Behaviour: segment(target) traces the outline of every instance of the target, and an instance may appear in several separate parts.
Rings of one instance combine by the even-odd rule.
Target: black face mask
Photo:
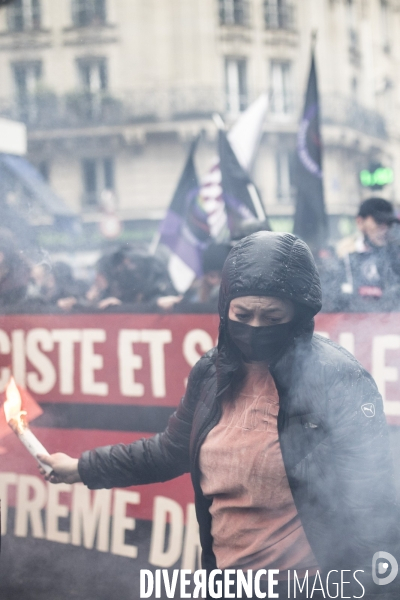
[[[269,326],[260,326],[256,327],[236,321],[228,319],[228,328],[229,334],[232,340],[239,349],[247,361],[260,361],[273,362],[278,359],[285,350],[292,342],[294,338],[295,322],[291,321],[287,323]]]

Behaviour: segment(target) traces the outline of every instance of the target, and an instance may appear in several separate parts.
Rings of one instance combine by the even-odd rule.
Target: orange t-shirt
[[[211,504],[213,546],[218,568],[255,569],[272,568],[284,571],[289,569],[317,571],[317,563],[306,537],[297,512],[287,478],[280,447],[277,426],[277,417],[279,409],[279,397],[272,377],[265,363],[253,363],[247,366],[247,375],[237,397],[224,400],[221,420],[208,434],[200,450],[201,488],[204,494],[213,499]]]

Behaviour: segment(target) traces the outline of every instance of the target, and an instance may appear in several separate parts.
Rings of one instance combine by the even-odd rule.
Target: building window
[[[294,195],[294,190],[292,184],[293,160],[293,153],[286,150],[278,150],[275,157],[276,161],[276,197],[277,203],[289,205],[293,203]]]
[[[74,26],[77,27],[100,26],[105,24],[106,20],[106,0],[72,0],[72,18]]]
[[[347,13],[348,33],[349,47],[350,59],[352,63],[358,64],[360,59],[360,49],[358,29],[357,17],[355,0],[346,0]]]
[[[390,42],[390,19],[388,1],[386,0],[381,0],[381,20],[382,40],[383,50],[386,52],[390,52],[391,45]]]
[[[269,29],[292,29],[294,26],[294,6],[286,0],[264,0],[264,16],[266,27]]]
[[[102,114],[104,95],[108,87],[108,75],[106,58],[93,58],[79,59],[77,63],[80,87],[82,94],[80,100],[81,104],[79,110],[82,116],[87,119],[99,118]]]
[[[15,63],[12,65],[16,97],[16,102],[20,119],[31,122],[36,119],[38,112],[38,103],[37,94],[38,88],[42,75],[42,63],[38,61]]]
[[[112,159],[110,158],[106,158],[103,160],[104,178],[104,189],[109,190],[114,190],[115,187],[114,182],[114,164]]]
[[[105,91],[108,87],[107,63],[105,58],[95,58],[79,59],[77,62],[81,89],[88,94],[97,94]]]
[[[50,178],[50,170],[48,161],[41,161],[38,165],[38,170],[42,176],[45,181],[49,182]]]
[[[105,190],[114,191],[115,186],[114,175],[114,163],[112,158],[105,158],[101,159],[84,159],[82,162],[82,168],[83,188],[84,192],[83,201],[84,206],[89,207],[98,207],[101,202],[101,195]]]
[[[353,77],[351,80],[351,96],[354,102],[356,102],[358,101],[359,91],[359,85],[357,77]]]
[[[227,58],[225,64],[225,80],[226,104],[227,112],[234,115],[244,110],[247,106],[247,67],[245,59],[241,59]]]
[[[249,4],[248,0],[219,0],[219,16],[221,25],[247,25],[249,22]]]
[[[346,0],[347,14],[347,18],[349,26],[349,27],[354,28],[356,27],[356,13],[355,0]]]
[[[278,115],[285,115],[292,112],[291,62],[273,60],[270,64],[271,100],[271,108],[272,112]]]
[[[8,8],[8,30],[17,32],[19,31],[38,30],[41,26],[41,13],[40,0],[15,0]]]

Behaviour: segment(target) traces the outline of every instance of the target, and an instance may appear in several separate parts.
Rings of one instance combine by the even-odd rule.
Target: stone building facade
[[[29,129],[29,157],[60,195],[90,223],[99,219],[103,190],[113,190],[119,216],[124,221],[160,220],[171,198],[191,140],[202,129],[204,133],[196,158],[200,176],[207,168],[215,152],[215,126],[210,116],[218,111],[229,125],[265,89],[270,93],[270,106],[253,175],[267,210],[277,228],[289,229],[295,203],[292,170],[297,130],[309,68],[312,31],[317,31],[316,57],[322,110],[325,196],[335,235],[347,233],[348,217],[354,215],[359,201],[370,192],[360,185],[359,172],[377,163],[394,170],[394,182],[379,192],[395,202],[400,196],[400,140],[399,136],[400,92],[396,75],[400,57],[400,3],[396,0],[18,0],[0,12],[0,113],[25,121]]]

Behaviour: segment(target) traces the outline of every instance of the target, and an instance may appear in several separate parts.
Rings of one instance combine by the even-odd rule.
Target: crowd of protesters
[[[203,276],[195,280],[184,294],[177,293],[168,272],[168,256],[151,253],[145,248],[125,244],[104,253],[97,262],[91,280],[80,280],[74,277],[72,267],[64,262],[52,262],[48,259],[30,261],[18,248],[17,241],[9,230],[0,228],[0,312],[78,312],[95,311],[118,312],[216,312],[223,263],[236,240],[257,230],[270,228],[267,222],[246,225],[231,244],[211,243],[203,254]],[[400,310],[400,221],[396,216],[391,203],[381,198],[370,198],[362,203],[356,218],[357,233],[341,240],[335,248],[328,247],[317,253],[316,258],[321,275],[325,312],[387,312]]]

